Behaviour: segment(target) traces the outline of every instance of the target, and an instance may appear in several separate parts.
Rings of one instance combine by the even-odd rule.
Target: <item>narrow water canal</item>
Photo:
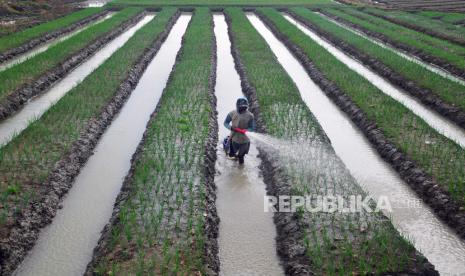
[[[228,113],[235,108],[235,104],[238,97],[243,96],[239,76],[235,70],[228,33],[228,28],[223,14],[214,14],[214,20],[218,59],[216,89],[219,131],[219,140],[218,144],[215,183],[217,187],[217,196],[216,205],[220,219],[219,234],[219,255],[221,266],[220,275],[284,275],[283,270],[279,264],[276,248],[276,228],[273,222],[272,213],[264,213],[263,206],[266,193],[263,179],[259,174],[260,161],[256,147],[252,143],[249,154],[245,157],[245,166],[241,166],[236,162],[227,158],[222,148],[222,139],[228,135],[229,131],[222,124]]]
[[[17,270],[15,275],[33,275],[37,276],[56,275],[82,275],[92,256],[92,250],[96,245],[100,236],[100,232],[111,217],[114,203],[125,177],[129,170],[131,158],[142,138],[146,125],[160,98],[174,64],[176,55],[181,46],[181,39],[191,18],[191,14],[183,14],[177,21],[167,39],[149,65],[129,99],[111,125],[103,135],[94,152],[77,177],[72,188],[63,201],[63,208],[59,210],[52,224],[42,230],[38,242]]]
[[[53,105],[65,95],[69,91],[81,82],[97,68],[106,61],[109,57],[126,43],[137,31],[154,18],[154,15],[147,15],[135,25],[111,41],[100,50],[87,60],[76,68],[65,77],[53,85],[51,89],[32,99],[27,103],[25,103],[24,107],[10,117],[0,122],[0,147],[6,144],[25,129],[29,124],[38,119]]]
[[[255,15],[248,13],[247,17],[267,42],[279,61],[296,84],[304,101],[316,118],[329,138],[335,151],[358,182],[369,194],[376,198],[382,195],[388,197],[392,206],[392,212],[386,214],[400,233],[413,242],[415,246],[435,267],[442,275],[458,275],[465,271],[465,244],[447,225],[443,224],[398,175],[377,153],[370,143],[350,120],[320,89],[310,78],[298,61],[287,49]]]

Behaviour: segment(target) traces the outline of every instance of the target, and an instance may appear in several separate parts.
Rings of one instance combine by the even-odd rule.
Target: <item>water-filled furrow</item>
[[[6,144],[25,129],[29,124],[42,116],[48,109],[65,95],[70,90],[81,82],[97,68],[106,61],[109,57],[126,43],[134,34],[138,30],[153,19],[154,15],[147,15],[135,25],[127,30],[110,42],[88,59],[72,71],[65,77],[52,86],[50,90],[45,92],[26,103],[23,108],[8,118],[0,122],[0,147]]]
[[[329,21],[349,31],[366,39],[371,42],[391,51],[396,54],[408,60],[416,63],[432,72],[465,86],[465,80],[456,76],[441,68],[437,66],[423,61],[419,58],[415,56],[400,50],[391,45],[387,44],[380,40],[370,37],[363,33],[350,27],[327,16],[321,13],[316,13]]]
[[[93,7],[103,7],[110,0],[89,0],[80,4],[79,6],[84,8]]]
[[[399,88],[396,87],[380,76],[375,73],[355,59],[354,59],[328,42],[308,28],[285,13],[284,17],[293,24],[314,41],[324,48],[335,57],[346,65],[351,69],[366,79],[384,93],[388,95],[403,105],[425,121],[429,125],[444,136],[454,141],[462,147],[465,148],[465,130],[464,130],[444,117],[425,106],[407,93]]]
[[[219,133],[219,140],[218,144],[215,183],[217,187],[217,196],[216,203],[218,214],[220,218],[219,233],[219,255],[221,266],[220,275],[283,275],[283,271],[279,264],[276,248],[276,229],[273,223],[272,213],[264,213],[263,208],[263,201],[266,194],[263,178],[259,174],[260,161],[256,147],[252,143],[249,154],[245,156],[245,166],[239,165],[236,161],[228,159],[222,147],[222,139],[229,135],[229,131],[224,127],[222,123],[230,111],[235,109],[235,104],[238,97],[242,96],[242,90],[239,76],[235,70],[233,58],[231,52],[227,26],[224,15],[215,14],[214,19],[218,61],[217,68],[217,78],[215,90],[217,102]]]
[[[131,159],[142,137],[149,119],[159,101],[175,61],[176,55],[181,46],[182,37],[191,18],[191,14],[183,14],[173,27],[165,42],[147,68],[133,92],[113,122],[102,136],[93,154],[81,170],[68,194],[63,200],[63,208],[59,211],[51,224],[43,229],[36,244],[14,275],[82,275],[92,257],[92,251],[98,241],[101,231],[111,216],[115,200],[119,192],[125,176],[128,172],[131,164]]]
[[[110,12],[102,18],[83,26],[72,32],[56,38],[48,42],[30,50],[29,51],[18,56],[1,64],[0,65],[0,72],[10,68],[23,62],[47,50],[51,47],[56,45],[74,36],[83,31],[112,17],[116,12]]]
[[[412,241],[415,246],[435,267],[442,274],[457,274],[465,272],[465,244],[448,226],[444,225],[398,175],[377,153],[365,137],[351,121],[324,93],[311,79],[298,61],[287,49],[254,14],[247,14],[248,18],[267,42],[279,61],[283,66],[296,84],[304,101],[316,118],[331,141],[333,148],[360,185],[375,198],[382,196],[388,196],[393,212],[386,213],[398,231],[405,237]]]

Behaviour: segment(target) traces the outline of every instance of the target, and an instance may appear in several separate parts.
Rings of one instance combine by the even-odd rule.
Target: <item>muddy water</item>
[[[58,82],[48,91],[32,99],[20,110],[7,119],[0,122],[0,146],[5,145],[26,128],[29,124],[42,116],[48,109],[65,95],[69,91],[81,82],[129,40],[134,34],[138,30],[154,18],[154,15],[147,15],[142,20],[106,45],[100,50],[87,60],[76,68],[64,78]]]
[[[83,3],[79,5],[84,8],[91,7],[103,7],[110,0],[89,0],[84,2]]]
[[[34,48],[27,52],[14,58],[14,59],[8,61],[0,64],[0,72],[19,64],[31,58],[36,55],[41,53],[45,51],[51,47],[70,38],[87,29],[112,17],[116,13],[112,12],[102,18],[96,21],[90,23],[72,32],[65,35],[52,40],[35,48]]]
[[[451,74],[445,70],[439,67],[429,63],[427,63],[416,57],[408,53],[402,51],[390,45],[385,43],[382,41],[368,36],[363,33],[348,26],[342,23],[336,21],[330,18],[323,14],[316,12],[318,14],[328,20],[345,29],[366,39],[373,43],[377,44],[383,48],[387,49],[404,58],[408,60],[416,63],[432,72],[465,86],[465,79],[460,78],[455,76]]]
[[[59,210],[52,224],[43,229],[37,243],[14,275],[82,275],[92,256],[92,251],[100,236],[100,232],[111,216],[114,202],[120,190],[123,180],[129,169],[131,158],[141,140],[147,123],[159,100],[175,61],[176,54],[181,45],[181,40],[190,19],[191,14],[183,14],[174,26],[166,41],[148,67],[137,86],[115,120],[103,135],[94,152],[77,177],[72,188],[63,202],[63,208]]]
[[[371,147],[370,143],[351,121],[332,102],[307,75],[304,68],[300,64],[279,40],[275,38],[262,22],[254,14],[248,14],[249,20],[265,39],[280,62],[297,85],[302,98],[323,128],[330,139],[335,151],[362,187],[370,194],[376,198],[382,195],[389,198],[393,211],[386,214],[400,233],[412,241],[417,249],[423,253],[442,275],[457,275],[465,271],[465,243],[449,228],[440,221],[432,212],[400,178],[397,174],[377,153],[375,149]]]
[[[222,124],[228,113],[235,108],[235,103],[238,97],[242,96],[239,76],[235,70],[233,58],[230,51],[230,43],[227,30],[227,25],[223,15],[215,14],[214,19],[218,58],[216,91],[219,129],[218,157],[216,165],[217,174],[214,179],[217,187],[217,197],[216,204],[220,219],[219,234],[219,256],[221,264],[221,275],[283,275],[283,271],[279,264],[275,242],[276,232],[271,213],[264,213],[263,208],[263,201],[266,194],[263,180],[259,173],[260,160],[257,156],[258,152],[255,146],[251,144],[250,153],[246,156],[244,166],[241,166],[236,162],[227,158],[222,148],[222,139],[230,133]]]
[[[366,79],[383,92],[402,104],[422,119],[429,125],[441,134],[454,141],[463,148],[465,148],[465,130],[464,130],[452,122],[422,104],[412,97],[406,92],[392,85],[387,81],[360,63],[329,43],[305,26],[288,15],[284,15],[285,18],[297,27],[314,41],[323,47],[340,61]]]

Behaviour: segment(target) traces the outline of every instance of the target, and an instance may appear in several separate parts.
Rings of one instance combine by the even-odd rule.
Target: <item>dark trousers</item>
[[[249,151],[250,146],[250,142],[245,143],[241,144],[237,143],[231,141],[229,149],[229,156],[232,157],[237,156],[239,160],[239,163],[243,163],[244,161],[244,155],[248,153]]]

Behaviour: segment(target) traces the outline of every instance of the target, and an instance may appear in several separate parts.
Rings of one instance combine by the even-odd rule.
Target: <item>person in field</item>
[[[250,141],[246,134],[247,131],[255,131],[255,123],[254,116],[248,109],[248,100],[244,97],[240,97],[236,102],[236,110],[229,112],[224,122],[224,126],[232,132],[225,142],[228,145],[224,148],[228,151],[228,155],[235,158],[239,161],[239,165],[244,163],[244,156],[248,153],[250,146]]]

